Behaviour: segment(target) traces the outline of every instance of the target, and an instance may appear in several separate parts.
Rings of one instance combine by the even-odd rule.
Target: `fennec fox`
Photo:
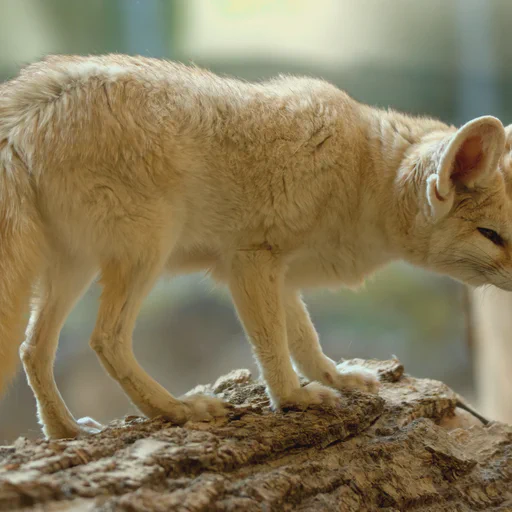
[[[178,400],[145,373],[134,358],[131,334],[143,300],[161,273],[178,274],[203,270],[228,287],[265,381],[273,407],[335,404],[339,390],[350,388],[376,392],[378,377],[362,368],[337,365],[323,353],[299,291],[309,287],[356,286],[379,267],[393,260],[404,260],[473,285],[491,284],[512,290],[512,213],[507,178],[499,164],[507,137],[499,119],[481,116],[458,130],[439,121],[369,108],[323,80],[283,77],[256,84],[216,76],[208,71],[154,59],[114,55],[91,57],[52,56],[28,67],[0,89],[0,347],[3,384],[14,373],[26,307],[33,301],[31,317],[20,352],[27,377],[37,399],[38,415],[46,436],[57,439],[95,431],[102,427],[89,418],[77,422],[58,393],[52,370],[60,329],[73,305],[99,273],[103,290],[98,318],[90,343],[105,368],[146,416],[165,415],[177,424],[227,413],[222,401],[201,395]],[[311,383],[302,388],[291,362]]]

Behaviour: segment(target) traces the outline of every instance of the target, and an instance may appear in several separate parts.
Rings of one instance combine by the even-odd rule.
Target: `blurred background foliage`
[[[356,99],[371,104],[436,117],[457,125],[479,115],[494,114],[509,124],[512,110],[512,79],[508,65],[512,57],[510,34],[511,0],[224,0],[0,0],[0,79],[9,79],[22,66],[49,53],[95,54],[113,52],[147,55],[195,63],[222,74],[232,74],[248,80],[261,80],[279,73],[306,74],[322,77],[347,90]],[[362,357],[387,358],[396,354],[412,374],[440,379],[472,399],[472,373],[460,298],[461,287],[452,281],[398,263],[377,274],[361,291],[315,292],[306,296],[325,351],[331,358]],[[135,332],[135,350],[145,368],[173,393],[180,394],[199,383],[206,383],[235,368],[248,367],[257,372],[251,354],[226,292],[199,276],[161,281],[144,304]],[[134,408],[101,368],[87,342],[95,319],[99,289],[95,284],[80,302],[63,329],[55,371],[60,390],[75,416],[89,415],[102,422],[134,412]],[[0,408],[0,441],[11,441],[19,435],[39,436],[32,395],[21,372]]]

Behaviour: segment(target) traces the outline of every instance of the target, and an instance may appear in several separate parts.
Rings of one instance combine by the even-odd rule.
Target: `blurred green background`
[[[360,101],[384,107],[390,106],[410,113],[427,114],[457,125],[481,114],[496,114],[505,124],[512,120],[512,77],[508,68],[512,55],[510,32],[511,0],[44,0],[0,0],[0,79],[10,79],[20,67],[49,53],[97,54],[115,52],[161,57],[199,64],[222,74],[233,74],[248,80],[260,80],[279,73],[307,74],[322,77],[345,89]],[[360,292],[316,293],[306,296],[326,354],[333,358],[350,357],[388,358],[395,353],[404,363],[408,372],[443,380],[471,400],[472,394],[471,360],[466,340],[459,284],[398,263],[375,276]],[[181,394],[197,384],[209,382],[232,369],[241,367],[256,368],[227,294],[199,275],[170,281],[163,279],[147,300],[139,319],[135,336],[135,350],[145,368],[174,394]],[[102,422],[134,412],[134,408],[101,368],[88,344],[97,309],[98,287],[94,285],[76,308],[63,329],[55,370],[60,391],[76,417],[89,415]],[[0,442],[11,441],[20,435],[39,436],[34,400],[21,371],[0,408]]]

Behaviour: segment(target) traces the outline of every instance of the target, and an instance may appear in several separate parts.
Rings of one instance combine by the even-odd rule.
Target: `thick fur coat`
[[[47,437],[71,437],[102,428],[90,418],[76,421],[64,403],[53,378],[53,363],[60,331],[69,312],[96,276],[100,276],[103,292],[98,318],[90,343],[107,371],[148,417],[164,414],[177,423],[225,414],[225,405],[214,397],[197,396],[179,399],[168,393],[139,366],[132,351],[132,331],[142,302],[160,275],[204,271],[228,287],[267,386],[273,407],[335,404],[340,389],[353,388],[376,392],[379,379],[366,369],[338,365],[324,355],[300,293],[307,287],[359,286],[370,273],[392,260],[404,260],[473,285],[492,284],[512,290],[511,267],[512,212],[507,177],[510,160],[505,129],[497,118],[483,116],[458,129],[432,119],[411,117],[362,105],[329,83],[311,78],[281,77],[261,84],[220,77],[201,69],[155,59],[111,55],[91,57],[51,56],[22,70],[20,75],[0,88],[0,376],[5,384],[15,371],[24,329],[23,315],[32,300],[31,316],[20,352],[27,377],[36,397],[39,417]],[[296,369],[312,382],[300,388]]]

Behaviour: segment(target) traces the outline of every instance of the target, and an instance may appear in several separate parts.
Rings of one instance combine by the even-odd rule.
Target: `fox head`
[[[414,215],[407,234],[406,259],[425,268],[446,275],[471,286],[494,285],[502,289],[512,291],[512,126],[506,129],[498,119],[490,116],[478,118],[451,132],[441,131],[431,133],[421,138],[419,144],[415,144],[407,157],[408,167],[407,180],[413,186],[415,201]]]

